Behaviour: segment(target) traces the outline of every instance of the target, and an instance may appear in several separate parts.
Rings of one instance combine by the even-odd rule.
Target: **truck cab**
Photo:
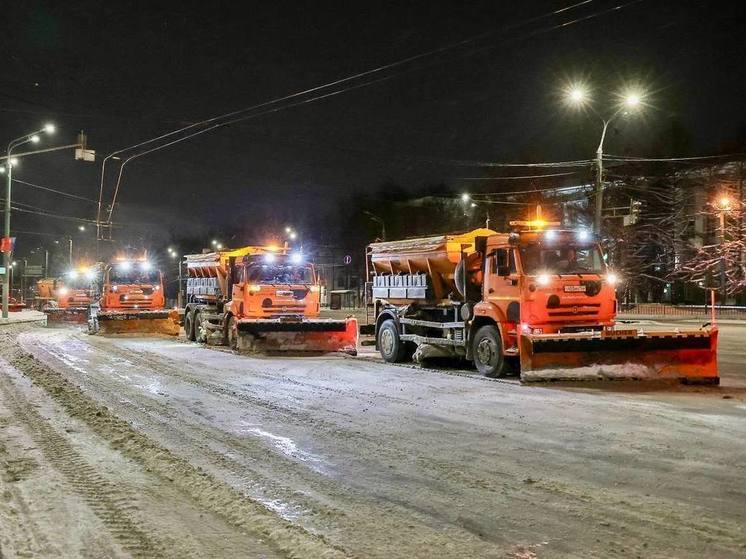
[[[95,279],[96,273],[94,268],[78,268],[69,270],[65,275],[63,279],[53,280],[52,291],[58,308],[62,309],[77,308],[85,308],[89,306],[92,300],[92,283]]]
[[[320,290],[313,265],[305,260],[301,253],[284,253],[266,252],[262,254],[249,254],[234,263],[232,292],[229,307],[231,314],[239,318],[268,319],[287,317],[297,317],[318,318],[320,310]]]
[[[506,353],[517,352],[518,337],[523,334],[547,334],[602,330],[613,326],[617,303],[615,293],[617,276],[608,270],[600,245],[585,231],[548,230],[544,231],[528,231],[492,235],[486,239],[479,271],[483,276],[481,301],[474,305],[474,316],[487,317],[502,325],[501,332]]]
[[[150,262],[144,259],[118,259],[105,268],[101,304],[102,309],[137,309],[154,310],[164,308],[165,304],[162,275]]]

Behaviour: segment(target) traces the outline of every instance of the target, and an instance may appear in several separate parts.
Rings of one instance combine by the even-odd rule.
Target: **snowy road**
[[[66,506],[82,509],[79,530],[113,555],[203,556],[506,557],[746,557],[746,395],[740,375],[739,332],[724,335],[723,345],[737,356],[723,361],[729,375],[727,388],[644,392],[581,390],[535,387],[340,357],[296,358],[254,358],[171,340],[91,337],[69,329],[30,329],[17,338],[23,351],[10,348],[1,353],[3,371],[0,440],[39,453],[35,473],[77,488],[74,472],[65,477],[38,434],[42,423],[75,452],[80,466],[112,491],[109,510],[98,513],[95,496],[72,490]],[[137,535],[123,538],[107,524],[107,518],[128,520],[124,529]],[[37,548],[51,544],[42,525]],[[21,490],[3,478],[4,491]],[[13,552],[6,537],[0,549]],[[191,522],[203,513],[204,525]]]

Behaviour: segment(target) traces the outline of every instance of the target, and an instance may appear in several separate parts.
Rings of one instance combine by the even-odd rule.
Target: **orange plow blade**
[[[154,334],[178,336],[180,328],[178,313],[174,310],[163,309],[161,310],[124,311],[101,311],[97,313],[97,332],[104,334]]]
[[[47,315],[47,324],[60,324],[64,323],[85,324],[88,319],[88,307],[70,307],[66,308],[52,307],[47,307],[42,310]]]
[[[356,356],[358,343],[358,326],[356,318],[348,318],[344,320],[316,319],[309,320],[257,319],[243,319],[238,322],[238,349],[246,351],[269,352],[279,352],[324,353],[341,352]]]
[[[565,334],[523,335],[520,342],[521,381],[590,380],[610,380],[623,379],[646,380],[675,380],[687,383],[719,384],[717,362],[717,328],[705,328],[697,331],[650,332],[624,331],[617,332]]]

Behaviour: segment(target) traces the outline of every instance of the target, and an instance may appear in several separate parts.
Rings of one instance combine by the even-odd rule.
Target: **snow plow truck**
[[[320,285],[313,265],[298,251],[292,252],[286,247],[262,246],[249,246],[234,250],[226,250],[185,256],[188,276],[186,284],[184,316],[185,335],[189,340],[218,345],[226,345],[235,350],[273,352],[342,352],[353,355],[357,354],[358,334],[357,320],[353,318],[338,320],[320,318]]]
[[[56,279],[52,278],[41,279],[37,283],[37,300],[43,303],[41,309],[47,316],[48,323],[68,322],[75,323],[85,323],[88,318],[89,308],[92,301],[93,284],[97,275],[96,267],[81,266],[68,271],[63,278]]]
[[[413,358],[419,362],[430,357],[460,357],[473,362],[480,373],[493,378],[518,372],[522,381],[610,379],[675,379],[683,382],[717,384],[719,380],[716,357],[718,332],[715,326],[665,332],[615,328],[617,276],[607,267],[600,245],[588,231],[543,229],[543,223],[517,222],[519,229],[505,234],[482,228],[464,234],[442,235],[370,244],[367,255],[375,310],[376,347],[387,362],[398,362]]]
[[[115,334],[149,334],[178,335],[180,330],[178,310],[166,309],[162,273],[144,256],[134,258],[118,257],[108,264],[102,267],[100,278],[100,299],[92,304],[89,320],[89,329],[90,333]]]

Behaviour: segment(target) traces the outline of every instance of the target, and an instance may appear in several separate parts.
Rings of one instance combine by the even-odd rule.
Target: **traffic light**
[[[630,199],[630,206],[629,215],[624,217],[624,226],[632,225],[636,224],[639,219],[642,203],[640,200]]]

